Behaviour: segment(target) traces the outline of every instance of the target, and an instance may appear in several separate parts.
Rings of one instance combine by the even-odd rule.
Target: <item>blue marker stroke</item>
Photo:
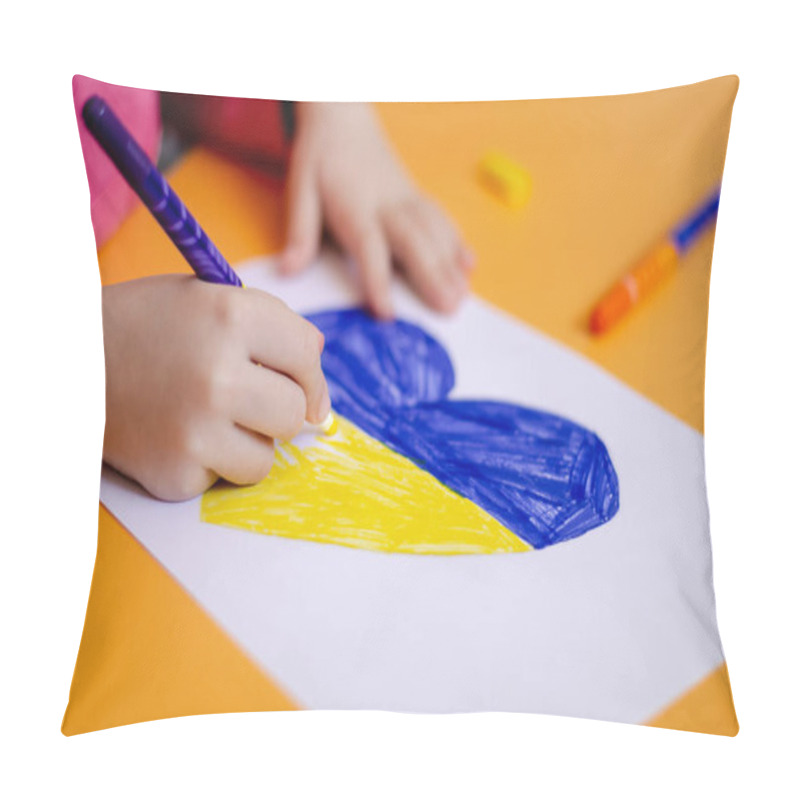
[[[444,347],[420,327],[403,320],[378,322],[358,308],[321,312],[307,317],[326,337],[321,366],[327,378],[334,410],[381,442],[436,477],[443,484],[476,504],[536,549],[572,539],[610,520],[619,509],[619,481],[605,445],[595,433],[557,415],[508,403],[483,400],[448,400],[448,395],[456,382],[452,363]]]

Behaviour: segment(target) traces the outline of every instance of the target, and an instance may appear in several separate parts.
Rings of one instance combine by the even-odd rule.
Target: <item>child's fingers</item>
[[[285,274],[294,274],[305,268],[318,252],[321,237],[322,223],[321,203],[312,162],[301,153],[297,153],[292,161],[287,182],[287,225],[286,246],[279,263],[279,270]]]
[[[401,264],[410,283],[423,300],[437,310],[447,311],[452,304],[450,287],[447,282],[445,274],[437,267],[435,256],[430,247],[429,239],[408,213],[397,213],[387,220],[385,225],[392,253]]]
[[[278,440],[288,441],[298,434],[302,428],[307,414],[305,392],[299,385],[285,375],[253,364],[246,367],[242,376],[240,385],[234,400],[233,420],[241,426]]]
[[[234,484],[243,485],[258,483],[267,476],[274,462],[274,444],[272,440],[257,433],[244,429],[232,423],[220,431],[214,441],[209,443],[208,452],[212,454],[209,466],[220,477]]]
[[[411,212],[420,225],[425,229],[432,240],[439,242],[440,246],[440,251],[447,260],[447,266],[453,266],[465,273],[469,272],[474,262],[474,258],[464,244],[457,228],[446,213],[439,206],[425,198],[421,198],[412,208]]]
[[[434,238],[409,208],[394,213],[386,219],[385,225],[392,251],[403,267],[409,281],[422,299],[438,311],[452,312],[457,306],[465,291],[464,279],[454,264],[450,249],[443,240]]]
[[[242,320],[243,329],[247,331],[249,354],[253,361],[289,377],[303,389],[306,399],[306,415],[309,421],[315,423],[322,422],[331,408],[327,385],[321,366],[320,356],[324,341],[323,336],[315,326],[289,309],[283,302],[266,293],[251,289],[241,294],[247,297],[245,308],[246,319]]]
[[[457,255],[459,266],[466,274],[468,274],[473,271],[476,265],[476,259],[474,253],[459,239]]]
[[[382,319],[391,319],[394,315],[391,299],[391,254],[382,230],[376,220],[347,225],[338,234],[342,246],[355,260],[364,285],[366,303],[375,316]]]
[[[374,230],[368,231],[354,249],[354,254],[364,282],[365,293],[368,306],[379,319],[392,319],[394,314],[391,298],[391,258],[389,249],[382,233],[376,225]]]

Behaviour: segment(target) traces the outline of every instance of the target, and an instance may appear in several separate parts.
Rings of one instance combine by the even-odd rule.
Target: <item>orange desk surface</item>
[[[731,77],[646,95],[514,103],[395,104],[377,106],[387,133],[415,180],[448,210],[478,258],[472,286],[476,294],[583,354],[692,427],[702,432],[707,301],[713,234],[706,235],[690,252],[676,275],[607,337],[596,341],[585,330],[592,304],[632,261],[658,239],[721,179],[732,104],[739,81]],[[243,653],[102,506],[98,558],[81,649],[63,729],[67,734],[178,714],[295,708],[297,704]],[[231,263],[279,250],[283,241],[282,181],[238,166],[204,149],[195,149],[172,171],[171,183]],[[185,262],[147,212],[139,207],[98,255],[104,284],[165,272],[188,271]],[[738,730],[724,664],[648,724],[732,735]],[[484,191],[475,177],[480,158],[490,149],[501,150],[529,170],[533,179],[533,197],[526,207],[512,211]]]

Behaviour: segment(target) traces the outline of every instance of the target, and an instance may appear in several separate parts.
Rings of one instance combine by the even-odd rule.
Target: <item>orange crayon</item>
[[[710,225],[716,218],[720,197],[718,189],[708,200],[686,220],[676,228],[612,287],[594,308],[589,321],[589,328],[592,334],[599,335],[605,333],[670,275],[675,271],[681,257],[691,245]]]

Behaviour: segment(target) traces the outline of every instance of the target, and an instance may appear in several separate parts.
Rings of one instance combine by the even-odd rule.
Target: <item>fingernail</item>
[[[440,310],[446,314],[452,314],[457,309],[461,299],[461,294],[457,292],[450,292],[443,296],[440,305]]]
[[[445,285],[441,298],[442,306],[445,313],[454,313],[467,293],[467,283],[465,278],[460,274],[453,282]]]
[[[316,424],[320,424],[324,421],[331,410],[331,402],[328,388],[326,383],[324,391],[318,410]]]
[[[384,321],[393,319],[393,313],[391,303],[382,298],[365,299],[365,305],[367,310],[375,319]]]
[[[281,257],[278,264],[279,270],[284,273],[290,272],[297,264],[301,256],[300,248],[296,246],[289,246],[284,252]]]
[[[466,293],[468,289],[468,281],[465,275],[459,273],[451,287],[453,294],[459,298],[463,297]]]

